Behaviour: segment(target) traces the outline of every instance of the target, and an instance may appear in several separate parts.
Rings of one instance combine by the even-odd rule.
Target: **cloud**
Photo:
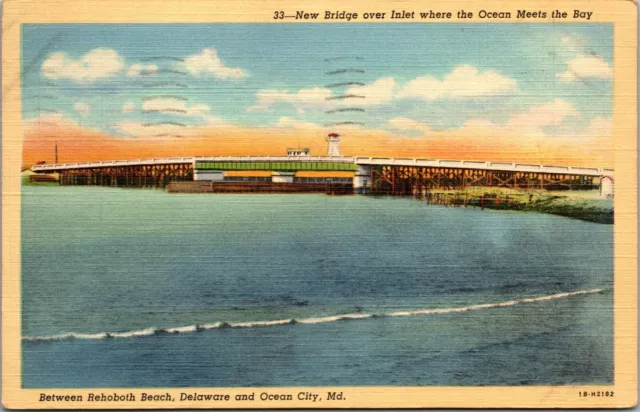
[[[210,106],[203,104],[199,104],[189,105],[187,101],[181,99],[169,97],[160,97],[149,99],[144,101],[141,108],[143,113],[154,113],[175,114],[189,119],[198,123],[196,124],[184,124],[180,122],[173,121],[159,122],[154,124],[137,121],[123,121],[115,124],[114,127],[118,132],[127,136],[136,137],[174,137],[197,136],[195,135],[206,133],[205,129],[209,127],[231,127],[233,125],[216,116],[212,115]],[[123,105],[123,112],[129,112],[135,110],[135,104],[131,102]]]
[[[599,137],[597,136],[606,137],[611,136],[612,132],[612,118],[604,118],[597,115],[590,123],[585,130],[584,132],[590,136]]]
[[[142,108],[143,112],[150,112],[169,113],[188,116],[202,116],[210,112],[211,108],[207,105],[203,104],[199,104],[188,106],[186,101],[172,98],[159,98],[147,100],[143,103]]]
[[[203,118],[205,122],[204,126],[209,127],[217,127],[215,128],[224,127],[233,127],[234,125],[225,121],[225,120],[219,117],[210,115],[204,115]]]
[[[267,111],[273,106],[279,103],[288,103],[300,109],[316,107],[329,107],[330,103],[327,99],[332,96],[331,90],[324,88],[314,88],[310,89],[303,89],[293,93],[286,90],[277,90],[275,89],[263,90],[256,93],[257,101],[256,105],[249,107],[247,111]]]
[[[466,65],[454,67],[452,72],[444,76],[441,81],[432,76],[426,76],[415,78],[404,85],[398,96],[400,98],[416,98],[429,102],[441,99],[460,100],[466,100],[498,96],[511,95],[517,93],[517,84],[515,80],[491,70],[480,73],[476,68]]]
[[[322,127],[314,123],[308,122],[304,122],[288,117],[282,117],[277,120],[276,127],[286,128],[301,129],[318,129]]]
[[[483,130],[488,133],[494,134],[519,136],[520,137],[547,137],[551,136],[547,128],[559,126],[559,130],[563,130],[562,125],[571,118],[581,118],[580,113],[569,103],[562,99],[556,99],[551,103],[533,106],[523,112],[514,115],[502,124],[495,124],[487,120],[481,119],[473,119],[465,122],[463,128],[478,130]]]
[[[562,37],[561,38],[561,43],[566,46],[565,47],[576,50],[574,49],[586,50],[586,44],[584,40],[584,39],[573,36],[566,35]]]
[[[416,120],[404,117],[397,117],[389,120],[388,123],[392,128],[404,131],[420,131],[426,134],[433,130],[425,123],[420,122]]]
[[[86,130],[93,130],[82,124],[78,121],[76,117],[67,113],[60,112],[43,113],[35,117],[24,120],[22,124],[24,130],[36,130],[40,129],[45,130],[56,130],[60,131],[65,130],[79,130],[79,126]]]
[[[502,124],[497,124],[485,119],[473,119],[469,120],[456,130],[463,134],[476,135],[480,134],[484,135],[524,137],[539,137],[550,136],[544,129],[550,126],[559,126],[568,119],[574,117],[580,117],[580,113],[569,103],[561,99],[557,99],[548,104],[534,106],[523,112],[515,115]],[[421,131],[424,135],[441,133],[433,130],[429,125],[410,118],[399,117],[391,119],[388,123],[392,128],[404,131]],[[591,129],[603,131],[606,127],[605,119],[592,124]],[[586,128],[585,133],[592,133]]]
[[[570,117],[580,117],[580,113],[569,103],[562,99],[555,99],[552,103],[530,107],[530,109],[523,113],[512,116],[506,124],[505,128],[516,131],[525,132],[528,134],[544,134],[540,128],[550,126],[558,126]]]
[[[154,123],[146,123],[138,121],[123,121],[115,124],[114,127],[117,131],[127,136],[136,137],[177,137],[194,136],[206,134],[206,128],[213,127],[217,128],[234,126],[221,118],[211,114],[211,109],[208,105],[200,104],[189,106],[186,101],[167,97],[163,98],[153,99],[145,101],[142,106],[142,111],[176,114],[190,117],[190,121],[194,121],[198,124],[188,124],[175,121],[170,121]],[[133,102],[124,105],[130,105],[134,106]]]
[[[589,78],[610,79],[613,75],[613,68],[602,57],[594,55],[580,55],[567,62],[567,71],[557,74],[556,77],[566,82],[572,82],[581,79]]]
[[[296,92],[290,92],[286,90],[279,90],[275,89],[263,90],[256,93],[257,103],[246,110],[250,111],[266,111],[272,108],[275,104],[285,103],[293,105],[299,113],[304,113],[306,109],[327,109],[342,106],[354,106],[381,105],[389,102],[394,98],[393,94],[396,86],[396,82],[392,77],[378,79],[371,84],[363,86],[355,86],[345,89],[344,92],[336,93],[327,88],[316,87],[309,89],[302,89]],[[345,95],[357,96],[357,97],[341,99],[339,97]]]
[[[395,80],[391,77],[378,79],[371,84],[363,86],[356,86],[348,88],[345,93],[347,95],[354,94],[352,95],[364,96],[364,98],[358,98],[352,101],[346,99],[341,102],[352,104],[353,103],[359,106],[378,105],[386,104],[394,98],[394,94],[397,84]]]
[[[182,126],[175,124],[166,123],[162,124],[151,125],[135,121],[126,121],[115,124],[115,129],[128,136],[137,137],[151,137],[174,136],[178,136],[183,135],[188,128],[187,126]]]
[[[80,83],[89,83],[94,82],[100,79],[110,77],[120,72],[124,67],[124,60],[115,50],[98,48],[85,54],[82,58],[75,60],[71,58],[65,53],[59,52],[51,54],[44,62],[41,68],[41,74],[50,79],[68,79]]]
[[[133,64],[128,68],[127,72],[127,76],[132,77],[142,75],[148,75],[156,73],[158,70],[158,65],[153,65]]]
[[[516,81],[492,71],[481,73],[476,69],[470,66],[458,66],[441,81],[431,76],[419,77],[409,81],[401,87],[393,77],[380,78],[369,84],[362,86],[352,86],[339,93],[326,88],[319,88],[303,89],[296,92],[272,89],[259,91],[256,95],[257,103],[246,110],[251,111],[255,110],[264,111],[279,103],[287,103],[293,105],[301,113],[307,108],[327,108],[345,106],[376,106],[388,104],[397,99],[419,99],[429,102],[441,99],[455,99],[459,100],[485,98],[492,96],[502,96],[517,93]],[[339,99],[340,95],[350,95],[354,98]]]
[[[91,111],[91,107],[88,103],[79,102],[74,105],[74,110],[79,113],[82,117],[86,117],[90,112]]]
[[[192,55],[185,58],[184,65],[185,69],[194,76],[207,75],[212,75],[217,78],[225,80],[230,79],[241,79],[247,77],[246,71],[240,68],[230,68],[225,66],[219,57],[215,48],[208,48],[203,50],[198,54]]]
[[[124,104],[122,109],[122,113],[129,113],[133,112],[136,108],[136,104],[133,102],[128,102]]]
[[[127,136],[134,137],[180,137],[197,136],[206,134],[206,129],[213,127],[217,128],[226,127],[233,127],[234,125],[226,122],[222,119],[218,117],[210,115],[204,115],[202,118],[203,123],[194,125],[189,125],[171,122],[152,124],[135,121],[125,121],[114,124],[114,127],[118,132]]]
[[[559,126],[562,131],[562,126],[568,119],[581,117],[580,113],[569,103],[562,99],[555,99],[552,103],[534,106],[524,112],[514,115],[503,124],[497,125],[485,120],[475,119],[466,122],[464,126],[468,128],[483,129],[493,133],[499,133],[503,135],[510,135],[526,137],[532,137],[536,136],[541,137],[550,136],[546,128],[554,126]]]
[[[36,117],[25,120],[24,123],[25,126],[29,127],[33,125],[40,126],[48,125],[53,126],[64,126],[67,122],[62,113],[44,113]]]

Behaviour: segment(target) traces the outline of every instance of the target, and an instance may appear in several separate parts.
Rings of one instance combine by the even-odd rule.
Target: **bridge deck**
[[[195,166],[196,162],[266,163],[275,162],[298,162],[337,163],[352,164],[364,166],[403,166],[426,167],[438,167],[485,170],[579,175],[586,176],[613,176],[613,168],[596,168],[529,164],[512,162],[490,162],[430,159],[355,157],[303,156],[216,156],[214,157],[184,157],[123,160],[36,165],[32,166],[32,171],[40,173],[55,172],[78,169],[89,169],[111,167],[182,164],[191,164]]]

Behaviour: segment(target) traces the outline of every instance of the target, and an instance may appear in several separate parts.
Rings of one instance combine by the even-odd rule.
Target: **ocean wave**
[[[162,328],[148,328],[122,332],[76,333],[67,333],[44,336],[30,336],[22,337],[23,341],[42,342],[78,339],[82,340],[143,337],[155,335],[194,333],[209,330],[229,328],[245,328],[264,327],[284,325],[329,323],[338,321],[359,320],[383,317],[395,317],[429,315],[448,314],[507,307],[523,304],[529,304],[589,294],[602,293],[604,289],[592,289],[561,293],[531,298],[525,298],[495,303],[481,304],[449,308],[433,308],[391,312],[375,314],[357,313],[318,317],[248,322],[218,322],[206,324],[195,324],[178,327]]]

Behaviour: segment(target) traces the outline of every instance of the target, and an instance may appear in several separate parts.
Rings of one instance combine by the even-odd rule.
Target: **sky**
[[[251,154],[283,154],[287,147],[312,147],[312,155],[326,152],[324,137],[331,132],[341,133],[343,154],[549,162],[599,166],[611,165],[613,42],[612,24],[452,24],[359,24],[30,24],[22,26],[22,105],[25,164],[50,159],[56,141],[63,161],[169,156]]]

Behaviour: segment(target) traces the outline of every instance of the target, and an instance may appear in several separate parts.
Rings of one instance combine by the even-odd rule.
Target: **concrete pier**
[[[208,170],[202,170],[194,169],[194,181],[224,181],[224,171]]]
[[[600,181],[600,196],[606,198],[610,198],[613,196],[614,190],[614,181],[612,176],[603,176]]]
[[[358,166],[353,179],[353,183],[354,193],[361,194],[365,194],[371,192],[371,166],[359,165]]]
[[[274,171],[271,173],[272,177],[272,182],[275,183],[293,183],[295,175],[295,172],[288,172]]]

